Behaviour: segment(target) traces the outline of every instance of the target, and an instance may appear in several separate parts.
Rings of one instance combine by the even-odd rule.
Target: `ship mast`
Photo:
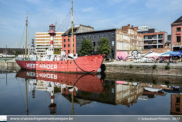
[[[73,53],[73,0],[72,1],[72,23],[71,21],[72,27],[72,38],[71,41],[72,39],[71,44],[71,53]]]
[[[25,83],[26,91],[26,99],[27,109],[26,113],[27,111],[27,115],[29,115],[28,104],[28,103],[27,90],[27,79],[25,79]]]
[[[28,12],[27,12],[26,25],[26,32],[25,45],[25,57],[26,59],[27,49],[27,33],[28,21]]]

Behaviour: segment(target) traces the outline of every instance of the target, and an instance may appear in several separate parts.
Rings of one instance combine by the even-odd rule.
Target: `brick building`
[[[180,94],[171,94],[171,110],[170,114],[175,115],[181,115],[182,113],[181,109],[182,111],[182,95]]]
[[[172,50],[175,51],[182,51],[182,16],[179,18],[171,24],[172,36]]]
[[[71,38],[72,34],[71,36],[72,32],[72,30],[70,27],[62,36],[62,41],[63,39],[62,46],[62,51],[65,51],[67,53],[71,53],[72,45],[72,36]],[[75,55],[77,51],[76,47],[76,43],[75,39],[76,41],[76,35],[74,34],[78,33],[82,33],[85,32],[94,31],[94,28],[90,26],[80,25],[76,25],[73,29],[73,35],[74,33],[73,42],[73,52]]]
[[[102,38],[107,38],[109,41],[110,51],[111,49],[110,55],[112,58],[117,59],[119,55],[120,56],[124,56],[126,55],[128,56],[131,52],[132,50],[136,50],[140,51],[143,50],[143,35],[137,33],[137,27],[130,27],[130,25],[126,26],[124,26],[120,29],[115,28],[113,29],[102,30],[79,33],[76,33],[76,47],[77,53],[81,45],[82,40],[83,42],[83,38],[85,38],[91,40],[94,47],[94,51],[96,51],[98,44],[99,40]]]
[[[125,59],[128,55],[131,55],[131,52],[134,50],[136,50],[140,52],[143,51],[144,46],[143,35],[138,33],[137,34],[138,27],[135,27],[131,26],[131,28],[129,23],[127,26],[122,26],[122,28],[121,29],[117,29],[116,32],[116,59],[123,58],[121,59]]]

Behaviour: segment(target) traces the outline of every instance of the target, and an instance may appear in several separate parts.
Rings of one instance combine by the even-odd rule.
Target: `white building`
[[[42,55],[46,53],[46,51],[50,46],[50,34],[47,32],[36,32],[35,37],[35,44],[36,52],[41,54]],[[56,35],[54,37],[54,54],[56,54],[60,52],[62,48],[62,34],[65,32],[56,32]]]

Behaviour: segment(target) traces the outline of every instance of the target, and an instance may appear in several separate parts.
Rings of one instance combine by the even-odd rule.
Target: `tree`
[[[110,51],[109,40],[106,38],[101,38],[98,43],[99,43],[99,46],[97,48],[97,52],[101,53],[99,54],[104,54],[109,55]]]
[[[82,56],[87,55],[91,55],[94,51],[94,50],[91,40],[88,40],[84,38],[82,42],[81,41],[81,46],[78,52],[80,56],[81,55]]]

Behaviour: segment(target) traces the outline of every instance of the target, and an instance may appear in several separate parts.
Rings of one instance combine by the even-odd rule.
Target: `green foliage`
[[[169,70],[170,68],[169,64],[168,66],[167,64],[165,67],[166,70]]]
[[[110,88],[109,84],[103,84],[103,85],[105,92],[100,94],[99,95],[99,99],[104,102],[108,101],[110,96],[110,94],[109,96],[110,92],[111,88]]]
[[[139,66],[136,67],[139,68]]]
[[[79,54],[79,55],[83,56],[86,55],[90,55],[94,52],[94,48],[92,44],[91,40],[88,40],[84,38],[82,42],[81,41],[81,46],[78,52]]]
[[[101,38],[98,43],[99,43],[99,46],[97,48],[97,52],[101,54],[104,54],[109,55],[110,51],[109,40],[106,38]]]
[[[130,82],[133,82],[133,80],[134,79],[130,78]]]
[[[165,81],[165,85],[169,86],[170,84],[170,82],[169,81]]]
[[[156,69],[157,65],[153,65],[153,69]]]
[[[130,65],[130,68],[133,68],[133,65]]]
[[[127,65],[124,65],[124,69],[126,66]]]
[[[155,86],[157,84],[155,80],[152,81],[152,82]]]

